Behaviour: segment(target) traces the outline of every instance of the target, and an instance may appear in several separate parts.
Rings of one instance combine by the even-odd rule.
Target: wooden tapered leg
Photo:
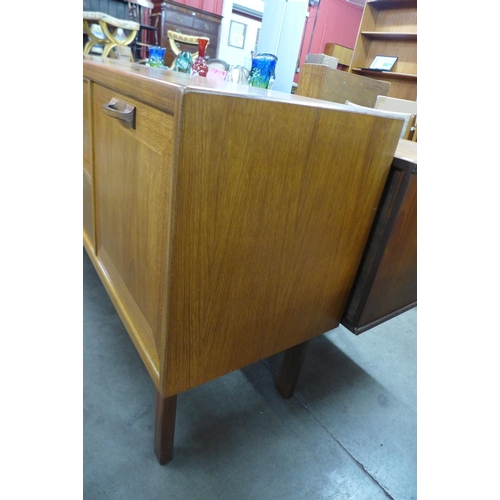
[[[288,399],[293,395],[301,370],[305,358],[308,342],[307,341],[286,350],[282,366],[276,384],[277,391],[283,396],[281,397]]]
[[[155,442],[154,447],[156,456],[160,464],[163,465],[171,461],[173,456],[173,450],[176,410],[177,395],[169,397],[163,397],[156,388],[156,403],[155,426]]]

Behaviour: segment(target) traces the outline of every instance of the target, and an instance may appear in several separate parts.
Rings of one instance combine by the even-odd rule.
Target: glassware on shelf
[[[198,37],[198,57],[194,61],[191,67],[191,74],[201,76],[206,77],[209,69],[205,59],[205,53],[206,47],[210,39],[206,37]]]
[[[258,53],[252,52],[252,65],[249,76],[248,83],[249,85],[266,89],[271,89],[275,79],[275,70],[278,57],[269,53]]]

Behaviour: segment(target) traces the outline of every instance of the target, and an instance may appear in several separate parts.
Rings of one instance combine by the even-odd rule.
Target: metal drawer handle
[[[109,116],[123,121],[125,126],[131,128],[135,128],[135,107],[121,101],[113,97],[108,104],[103,104],[102,107],[104,113]]]
[[[211,27],[209,25],[205,23],[204,25],[204,29],[207,30]]]

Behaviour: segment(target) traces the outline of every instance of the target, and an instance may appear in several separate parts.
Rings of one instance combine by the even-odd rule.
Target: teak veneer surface
[[[92,201],[95,217],[96,251],[84,237],[85,246],[104,283],[161,396],[168,397],[313,338],[339,325],[396,149],[402,121],[349,110],[341,105],[222,82],[218,83],[128,63],[84,57],[84,77],[92,98],[91,132],[93,152]],[[136,128],[126,128],[121,122],[102,113],[102,107],[112,96],[136,107]]]

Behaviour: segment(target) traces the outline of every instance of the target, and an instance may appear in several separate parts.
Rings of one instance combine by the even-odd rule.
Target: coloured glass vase
[[[186,73],[190,74],[193,61],[192,53],[186,52],[180,52],[176,58],[174,62],[173,70],[179,72]]]
[[[205,53],[206,47],[209,41],[209,38],[203,37],[198,37],[198,57],[194,61],[191,67],[191,74],[201,76],[206,78],[208,71],[208,66],[205,59]]]
[[[149,50],[149,58],[147,64],[152,67],[164,67],[164,62],[165,48],[158,46],[152,46]]]
[[[252,64],[249,76],[248,83],[249,85],[266,89],[271,89],[275,79],[275,70],[278,58],[275,55],[267,53],[258,53],[252,52]]]

